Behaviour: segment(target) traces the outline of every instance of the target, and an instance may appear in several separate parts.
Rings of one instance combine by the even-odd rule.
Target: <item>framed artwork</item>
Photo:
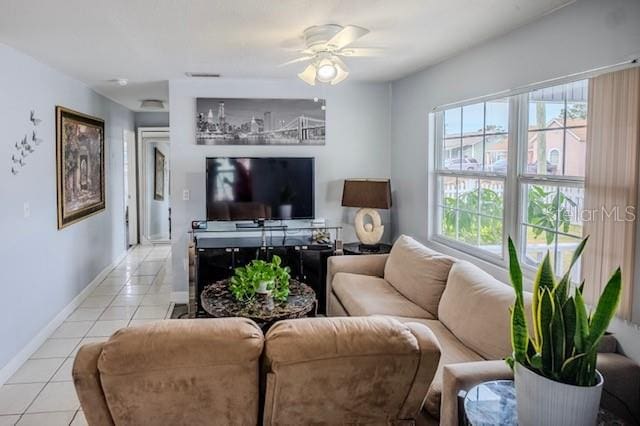
[[[321,99],[249,99],[227,98],[196,98],[196,144],[201,145],[325,145],[325,102]]]
[[[154,200],[160,201],[164,201],[165,187],[165,156],[156,146],[154,149]]]
[[[57,176],[58,230],[104,210],[105,206],[104,120],[74,111],[60,106],[56,106],[56,152]]]

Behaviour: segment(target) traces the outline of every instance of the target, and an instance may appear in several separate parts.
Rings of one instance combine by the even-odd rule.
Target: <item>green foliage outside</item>
[[[592,386],[597,384],[596,363],[598,345],[616,312],[619,303],[622,283],[620,267],[614,272],[604,289],[593,311],[589,313],[583,298],[584,281],[579,288],[572,288],[570,280],[571,270],[580,257],[588,238],[584,239],[574,252],[568,269],[558,282],[551,264],[548,252],[539,268],[533,284],[532,317],[532,330],[530,331],[526,321],[522,273],[514,244],[510,237],[508,241],[510,279],[516,294],[515,303],[511,310],[511,334],[513,353],[506,361],[513,368],[516,362],[536,373],[551,380],[578,386]]]
[[[267,290],[271,292],[273,299],[277,301],[284,301],[288,299],[289,291],[290,267],[281,267],[281,257],[274,255],[271,262],[267,262],[262,260],[254,260],[249,264],[243,267],[236,268],[234,276],[231,279],[229,289],[236,299],[242,301],[247,301],[255,298],[256,294],[261,282],[267,282]]]

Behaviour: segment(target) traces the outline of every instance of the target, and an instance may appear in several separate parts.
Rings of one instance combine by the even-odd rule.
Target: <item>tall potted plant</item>
[[[532,316],[532,330],[528,329],[525,314],[522,274],[514,244],[510,238],[508,242],[510,278],[516,294],[516,300],[511,312],[511,334],[513,353],[506,361],[514,371],[519,425],[595,425],[601,397],[603,378],[596,369],[596,361],[598,345],[617,309],[621,290],[621,270],[617,269],[607,283],[594,310],[589,314],[583,298],[583,286],[572,288],[569,274],[583,250],[588,238],[584,239],[575,250],[568,269],[561,279],[556,280],[548,252],[539,268],[533,285]]]

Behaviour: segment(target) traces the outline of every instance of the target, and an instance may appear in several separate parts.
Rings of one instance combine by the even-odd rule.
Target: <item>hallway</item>
[[[13,425],[86,425],[72,381],[71,371],[75,355],[80,346],[86,343],[106,340],[112,333],[121,328],[167,318],[172,310],[171,296],[170,251],[170,245],[138,246],[130,250],[125,259],[116,267],[107,276],[66,320],[0,389],[0,426]]]

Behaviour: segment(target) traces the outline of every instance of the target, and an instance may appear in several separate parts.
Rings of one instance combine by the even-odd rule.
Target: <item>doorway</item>
[[[125,129],[123,132],[123,149],[124,171],[124,193],[125,238],[127,248],[139,243],[138,234],[138,214],[136,165],[137,161],[136,153],[135,132]]]
[[[138,166],[140,171],[139,188],[141,212],[140,223],[140,234],[142,243],[168,243],[171,239],[170,170],[170,141],[168,128],[138,128],[138,150],[139,154]]]

